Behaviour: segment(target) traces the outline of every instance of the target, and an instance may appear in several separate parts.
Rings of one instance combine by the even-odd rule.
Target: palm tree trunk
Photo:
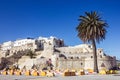
[[[96,44],[94,38],[92,41],[93,50],[93,54],[94,64],[94,72],[98,72],[97,73],[99,72],[98,69],[97,56]]]

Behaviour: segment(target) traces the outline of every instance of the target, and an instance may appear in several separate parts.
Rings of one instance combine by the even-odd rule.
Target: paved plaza
[[[0,80],[120,80],[120,75],[118,74],[114,74],[116,75],[90,75],[76,76],[67,76],[69,77],[61,76],[50,77],[46,77],[36,76],[37,77],[33,76],[22,76],[24,75],[20,76],[18,76],[12,75],[14,76],[8,75],[0,75]]]

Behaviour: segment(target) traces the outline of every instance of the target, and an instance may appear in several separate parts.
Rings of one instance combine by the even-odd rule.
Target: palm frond
[[[80,22],[78,26],[77,25],[76,29],[78,32],[78,37],[85,42],[88,42],[94,39],[95,41],[99,43],[101,40],[105,39],[106,31],[107,33],[106,29],[108,26],[108,24],[103,20],[102,20],[100,16],[97,12],[93,11],[94,12],[90,11],[92,12],[85,12],[85,16],[79,16],[79,20]]]

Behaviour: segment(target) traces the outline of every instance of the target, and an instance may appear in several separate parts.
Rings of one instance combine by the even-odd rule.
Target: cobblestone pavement
[[[22,75],[23,76],[18,76],[12,75],[14,76],[8,75],[0,75],[0,80],[120,80],[120,75],[118,74],[114,75],[91,75],[77,76],[71,76],[67,77],[61,76],[49,77],[45,77],[35,76],[37,77],[33,76],[24,76]]]

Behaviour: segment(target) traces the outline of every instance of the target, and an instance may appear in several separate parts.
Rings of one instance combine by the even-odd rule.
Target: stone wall
[[[55,57],[57,58],[53,57],[52,61],[53,59],[53,63],[56,68],[61,69],[68,69],[66,68],[70,69],[74,68],[75,69],[81,69],[79,68],[88,69],[92,69],[94,68],[94,64],[93,55],[92,48],[88,46],[91,46],[89,45],[82,45],[82,48],[81,46],[73,47],[67,47],[55,48],[59,51],[58,53],[56,52],[55,54],[59,54]],[[102,68],[106,69],[110,69],[116,66],[116,58],[114,57],[109,56],[104,53],[103,49],[98,49],[97,51],[98,65],[98,69],[104,69]],[[58,56],[62,54],[63,56],[62,58]],[[76,58],[78,59],[75,59]],[[80,65],[81,64],[83,65]]]
[[[83,69],[87,69],[85,70],[89,69],[93,69],[94,67],[94,65],[93,58],[88,58],[90,57],[86,58],[74,59],[68,59],[60,58],[56,59],[56,62],[54,62],[54,66],[58,69],[62,69],[60,70],[65,69],[77,69],[78,70],[82,68]],[[115,61],[116,63],[115,59],[110,59],[106,57],[105,57],[101,59],[99,57],[98,60],[98,67],[99,71],[101,69],[110,69],[116,66],[116,65]]]
[[[55,65],[57,65],[57,69],[63,70],[68,69],[77,69],[75,70],[83,69],[85,65],[85,63],[84,59],[63,59],[61,58],[57,60],[57,64]]]
[[[51,58],[52,62],[52,63],[54,66],[54,68],[63,69],[67,69],[67,68],[71,69],[75,68],[73,69],[78,69],[82,68],[87,69],[93,69],[94,65],[93,60],[93,54],[92,45],[88,44],[84,44],[73,46],[66,46],[64,45],[64,41],[60,39],[58,39],[54,37],[46,38],[42,38],[42,37],[40,38],[35,40],[31,43],[26,44],[21,46],[17,46],[10,48],[10,53],[16,53],[18,51],[23,51],[27,49],[30,49],[34,51],[38,51],[39,52],[35,52],[39,55],[34,59],[39,59],[41,57],[45,57],[47,59]],[[109,56],[104,53],[103,49],[97,49],[98,66],[99,70],[100,69],[104,68],[109,69],[116,66],[116,58],[114,57]],[[29,59],[25,58],[20,58],[22,59],[26,59],[24,60],[26,61],[20,63],[22,66],[22,63],[24,64],[28,64],[26,63],[29,62],[29,60],[32,62],[29,66],[33,65],[33,60]],[[5,57],[5,53],[7,52],[0,50],[0,53],[2,57]],[[10,54],[10,56],[14,55],[15,54]],[[60,56],[61,55],[63,56]]]

